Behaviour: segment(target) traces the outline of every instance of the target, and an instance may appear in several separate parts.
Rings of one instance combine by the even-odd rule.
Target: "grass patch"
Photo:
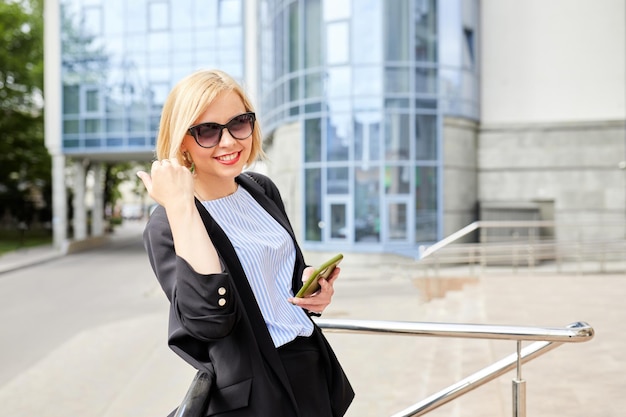
[[[25,231],[13,230],[0,230],[0,255],[23,248],[33,247],[52,243],[52,232],[48,230],[29,230]]]

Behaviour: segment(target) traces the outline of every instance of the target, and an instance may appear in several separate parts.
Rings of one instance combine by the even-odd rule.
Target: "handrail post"
[[[521,371],[522,361],[521,349],[522,341],[518,339],[517,344],[517,373],[516,378],[513,379],[512,384],[513,398],[512,402],[513,408],[513,417],[526,417],[526,381],[523,380]]]

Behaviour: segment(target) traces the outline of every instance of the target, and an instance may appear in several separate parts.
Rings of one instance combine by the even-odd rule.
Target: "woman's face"
[[[252,135],[242,140],[235,139],[227,128],[221,130],[221,138],[218,144],[209,148],[201,147],[192,135],[188,134],[184,137],[181,147],[182,152],[188,152],[195,166],[195,171],[199,180],[222,181],[227,180],[231,182],[235,177],[241,173],[249,158],[252,146]],[[193,124],[194,127],[199,124],[212,122],[225,125],[235,117],[247,112],[240,97],[235,92],[223,92],[210,104],[206,110]],[[237,136],[237,131],[233,130]]]

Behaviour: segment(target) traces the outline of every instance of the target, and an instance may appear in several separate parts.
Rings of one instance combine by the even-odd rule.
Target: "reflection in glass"
[[[334,239],[345,239],[348,237],[347,222],[347,212],[346,205],[342,203],[336,203],[330,205],[330,237]]]
[[[410,54],[410,46],[409,26],[407,16],[410,16],[409,0],[384,1],[384,28],[386,36],[385,50],[386,54],[385,59],[388,61],[411,61]]]
[[[305,132],[304,136],[305,144],[305,162],[319,162],[321,159],[321,119],[317,118],[313,119],[309,119],[305,120]]]
[[[398,194],[408,194],[410,191],[410,177],[412,168],[408,166],[387,166],[385,169],[385,194],[389,195]]]
[[[433,160],[437,159],[437,139],[436,116],[432,115],[417,115],[415,124],[416,156],[416,160]]]
[[[346,167],[334,167],[327,169],[327,194],[349,194],[349,169]]]
[[[328,70],[328,76],[326,92],[328,97],[349,97],[351,89],[351,68],[347,66],[343,66],[339,67],[335,67]]]
[[[326,131],[327,147],[327,161],[347,161],[349,156],[349,147],[351,140],[351,131],[350,114],[341,114],[327,118],[327,127]]]
[[[381,0],[359,0],[358,5],[353,11],[352,28],[352,55],[351,60],[354,64],[375,63],[380,63],[382,60],[382,43],[383,37],[382,32],[382,28],[380,24],[372,24],[372,22],[378,22],[382,13]]]
[[[102,131],[102,124],[100,119],[85,119],[84,122],[84,131],[86,134],[97,133],[101,133]]]
[[[436,167],[416,167],[415,170],[415,224],[415,239],[418,244],[420,242],[437,241],[437,184]]]
[[[148,5],[148,15],[149,27],[150,31],[163,31],[169,29],[169,17],[170,13],[169,8],[169,1],[151,1]]]
[[[385,93],[409,93],[411,89],[410,88],[410,76],[409,69],[404,67],[399,68],[395,67],[387,67],[385,71]]]
[[[395,160],[405,160],[409,159],[410,143],[410,129],[409,125],[410,115],[407,114],[391,113],[386,115],[385,134],[385,158],[390,161]]]
[[[436,0],[423,0],[414,3],[415,17],[415,60],[420,61],[436,62],[437,58],[437,23]]]
[[[326,54],[327,52],[326,60],[327,64],[343,64],[348,62],[350,54],[349,49],[349,28],[347,22],[337,22],[335,23],[328,23],[326,27]]]
[[[378,242],[380,239],[380,223],[379,194],[379,169],[376,167],[365,169],[355,168],[355,188],[354,197],[355,217],[354,221],[355,229],[355,241],[360,242]]]
[[[350,17],[351,9],[351,0],[324,0],[323,6],[324,8],[324,20],[327,21],[342,19],[347,19]]]
[[[418,93],[433,94],[437,94],[437,77],[436,79],[437,70],[434,68],[417,68],[415,72],[415,91]]]
[[[382,78],[382,71],[380,67],[376,66],[369,67],[353,67],[352,88],[352,94],[355,96],[379,96],[383,93]]]
[[[63,85],[63,114],[78,114],[80,111],[80,102],[79,95],[80,87],[76,85]]]
[[[407,238],[407,203],[389,203],[387,207],[387,216],[389,232],[389,241],[405,241]]]
[[[321,27],[322,23],[321,18],[321,9],[320,0],[308,0],[304,2],[304,37],[305,41],[303,46],[304,50],[304,68],[312,68],[320,66],[322,63],[321,44]]]
[[[355,159],[365,165],[372,161],[376,161],[380,160],[380,114],[373,112],[363,112],[355,114],[354,133]]]
[[[321,170],[317,168],[313,169],[305,169],[305,240],[310,241],[321,241],[321,228],[320,228],[322,220],[320,199],[321,193]]]

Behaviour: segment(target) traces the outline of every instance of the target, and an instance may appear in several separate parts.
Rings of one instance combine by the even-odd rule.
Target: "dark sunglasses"
[[[213,122],[202,123],[191,127],[188,130],[189,134],[193,136],[198,145],[204,148],[211,148],[218,145],[222,137],[223,129],[227,129],[232,137],[238,140],[242,140],[246,139],[252,135],[256,118],[255,112],[248,112],[234,117],[225,124],[221,124]]]

